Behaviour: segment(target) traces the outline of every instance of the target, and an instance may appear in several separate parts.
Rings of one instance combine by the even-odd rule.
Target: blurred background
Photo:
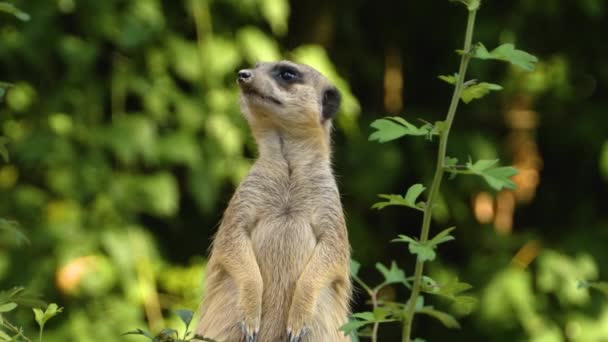
[[[371,121],[390,114],[433,122],[445,117],[452,89],[435,76],[455,73],[459,60],[453,50],[461,48],[466,20],[465,7],[448,1],[276,0],[57,0],[35,1],[15,0],[10,2],[31,16],[28,22],[0,12],[0,80],[14,85],[0,94],[0,133],[11,160],[0,160],[0,290],[20,285],[65,308],[64,313],[48,323],[46,341],[137,341],[138,337],[119,337],[121,333],[141,327],[156,332],[167,326],[180,327],[172,309],[198,307],[207,252],[212,234],[234,189],[252,163],[257,151],[238,108],[235,72],[260,60],[290,59],[315,66],[336,83],[345,97],[335,133],[335,170],[343,197],[354,258],[362,264],[361,276],[371,283],[382,281],[373,264],[395,260],[411,276],[414,259],[403,245],[388,243],[399,233],[418,235],[421,217],[418,212],[393,206],[382,211],[370,210],[379,193],[403,193],[412,183],[429,183],[434,169],[436,144],[414,137],[383,145],[368,141]],[[469,77],[504,85],[504,90],[460,108],[450,140],[449,156],[496,159],[519,168],[516,191],[493,192],[480,178],[462,176],[444,182],[440,204],[434,218],[434,231],[456,225],[456,240],[441,246],[438,259],[427,268],[436,279],[453,275],[471,284],[478,303],[472,314],[460,318],[462,330],[447,330],[431,318],[417,317],[414,334],[430,341],[608,341],[608,299],[599,292],[576,288],[579,280],[608,280],[608,47],[605,40],[608,4],[601,0],[486,1],[481,6],[474,40],[491,47],[510,42],[540,58],[536,71],[527,74],[501,63],[473,60]],[[30,310],[15,310],[10,317],[32,333],[36,330]],[[400,326],[381,326],[380,341],[398,341]],[[354,299],[355,310],[369,309],[362,291]],[[407,293],[396,287],[386,294],[405,301]],[[29,242],[12,230],[15,221]],[[440,307],[448,304],[427,298]]]

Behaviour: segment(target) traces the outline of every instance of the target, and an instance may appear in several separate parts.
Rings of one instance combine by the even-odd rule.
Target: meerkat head
[[[239,70],[238,75],[238,82],[241,92],[241,110],[251,125],[263,129],[278,129],[288,133],[301,134],[310,134],[311,130],[323,129],[328,135],[331,125],[331,120],[339,109],[341,98],[339,91],[322,75],[316,70],[309,66],[286,61],[268,62],[257,63],[254,68]]]

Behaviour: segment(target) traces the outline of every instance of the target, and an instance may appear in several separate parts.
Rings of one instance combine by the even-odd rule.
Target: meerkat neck
[[[318,134],[311,135],[306,137],[292,135],[276,130],[268,130],[256,135],[256,139],[259,149],[259,158],[265,160],[282,160],[286,161],[290,168],[304,168],[313,165],[318,168],[324,165],[329,167],[330,163],[330,153],[329,138],[320,134],[327,134],[321,130]]]

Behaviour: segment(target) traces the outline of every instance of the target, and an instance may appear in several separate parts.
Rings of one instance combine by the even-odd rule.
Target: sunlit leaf
[[[36,321],[41,329],[43,329],[45,324],[52,318],[62,312],[63,308],[54,303],[50,303],[47,307],[45,311],[40,310],[42,309],[34,308],[33,310]]]
[[[14,310],[17,306],[17,304],[13,302],[8,302],[10,303],[7,303],[0,305],[0,313],[3,313],[8,312]]]
[[[241,29],[237,34],[237,39],[242,48],[247,61],[251,64],[253,64],[259,61],[272,61],[280,59],[279,47],[276,41],[259,29],[252,26]]]
[[[538,60],[536,57],[522,50],[517,50],[513,44],[505,44],[501,45],[490,52],[486,48],[482,43],[478,43],[473,51],[472,57],[482,59],[493,59],[508,62],[521,68],[528,71],[533,71]]]
[[[418,260],[422,262],[435,260],[436,254],[433,249],[436,246],[429,246],[427,240],[427,243],[422,243],[408,236],[403,235],[399,235],[397,239],[393,239],[392,242],[403,242],[408,243],[408,249],[411,254],[417,255]]]
[[[423,136],[427,135],[432,131],[432,127],[428,125],[424,125],[419,128],[400,117],[387,117],[385,118],[376,120],[370,125],[377,130],[371,134],[369,138],[370,141],[376,140],[381,143],[391,141],[407,135],[416,136]]]
[[[438,76],[438,78],[446,82],[446,83],[454,85],[458,79],[458,73],[453,74],[455,75],[442,75]]]
[[[0,12],[5,12],[13,15],[17,18],[23,21],[27,21],[30,20],[30,16],[26,13],[16,7],[12,4],[5,2],[0,2]]]
[[[479,160],[473,163],[469,161],[466,166],[472,172],[483,177],[486,182],[493,188],[500,191],[502,188],[515,189],[516,187],[515,183],[510,178],[518,173],[518,170],[512,167],[493,167],[499,160]]]
[[[435,245],[436,245],[449,241],[456,239],[451,235],[448,234],[456,228],[457,227],[451,227],[442,231],[436,235],[436,236],[429,240],[430,244]]]
[[[455,329],[459,329],[460,325],[454,317],[449,314],[435,309],[427,306],[420,309],[416,312],[428,315],[435,318],[441,322],[445,327]]]
[[[417,259],[421,262],[432,261],[436,258],[436,253],[432,247],[421,243],[417,242],[415,243],[410,243],[408,247],[410,252],[411,253],[417,255]]]
[[[381,263],[376,263],[376,268],[381,272],[384,277],[384,283],[387,284],[401,283],[408,287],[408,285],[404,271],[398,267],[395,261],[392,261],[390,269]]]
[[[422,209],[422,204],[416,202],[421,193],[426,189],[422,184],[414,184],[409,188],[404,196],[400,195],[388,194],[383,194],[377,195],[380,197],[388,200],[389,201],[375,203],[371,208],[378,209],[382,209],[388,206],[394,205],[407,206],[416,209]]]
[[[352,319],[347,323],[340,327],[340,331],[343,331],[345,335],[347,335],[351,333],[356,331],[362,327],[369,324],[371,324],[374,322]]]
[[[469,86],[462,90],[461,97],[462,101],[467,104],[476,99],[480,99],[486,95],[491,91],[495,91],[502,90],[502,86],[495,84],[483,82]]]
[[[288,21],[290,9],[289,2],[286,0],[262,0],[260,4],[260,8],[263,16],[270,25],[273,33],[280,36],[286,33],[288,25]]]

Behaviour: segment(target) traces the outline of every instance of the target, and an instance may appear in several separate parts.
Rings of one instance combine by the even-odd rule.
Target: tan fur
[[[286,341],[288,332],[303,338],[292,340],[316,342],[351,341],[338,330],[347,320],[351,287],[348,268],[350,253],[346,228],[339,193],[330,165],[330,137],[331,121],[322,117],[323,91],[334,87],[319,73],[310,67],[285,61],[276,63],[258,63],[254,69],[247,70],[253,75],[247,82],[241,82],[241,108],[249,123],[259,148],[259,157],[231,199],[215,238],[207,268],[206,289],[196,333],[219,341],[234,342],[251,341],[255,332],[259,342]],[[292,84],[278,82],[276,72],[280,64],[296,69],[301,77],[300,82]],[[278,104],[261,96],[270,96],[282,103]]]

